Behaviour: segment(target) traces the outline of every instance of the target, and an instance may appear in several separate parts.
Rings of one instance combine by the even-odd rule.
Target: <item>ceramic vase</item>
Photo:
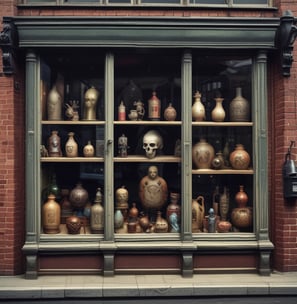
[[[229,160],[231,165],[233,169],[240,170],[247,170],[250,164],[250,158],[249,153],[245,150],[243,145],[241,144],[237,144],[234,151],[230,154]]]
[[[84,208],[87,203],[89,198],[88,196],[88,192],[83,187],[81,183],[77,183],[76,187],[71,190],[70,194],[69,199],[74,209],[80,210],[84,209]]]
[[[203,220],[205,216],[205,208],[204,199],[202,196],[198,196],[197,199],[192,199],[192,232],[202,232],[203,230]]]
[[[253,217],[252,212],[252,208],[250,207],[246,207],[248,200],[248,196],[244,190],[244,186],[240,184],[240,187],[239,192],[236,193],[235,198],[236,203],[238,207],[233,209],[231,215],[231,219],[232,223],[236,228],[240,229],[244,229],[249,228],[252,224]]]
[[[80,234],[80,230],[82,225],[81,220],[78,216],[72,215],[66,219],[66,224],[67,230],[69,234]]]
[[[197,91],[194,96],[194,102],[192,106],[192,116],[193,120],[198,122],[201,121],[205,120],[205,108],[201,101],[201,96],[200,92]]]
[[[211,115],[213,121],[216,122],[223,122],[225,118],[225,111],[222,104],[224,100],[224,98],[215,98],[215,100],[216,104],[214,109],[212,110]]]
[[[51,132],[51,135],[48,140],[48,153],[49,157],[60,157],[62,156],[61,145],[61,140],[58,134],[58,131],[55,130]]]
[[[212,166],[213,168],[219,170],[217,169],[222,169],[224,166],[224,160],[222,152],[217,152],[215,157],[213,158],[212,162]]]
[[[94,157],[95,151],[94,147],[91,143],[91,141],[88,141],[87,145],[85,145],[83,149],[83,153],[84,157]]]
[[[195,165],[197,169],[209,169],[211,168],[211,164],[215,155],[215,151],[212,145],[211,145],[204,139],[200,139],[200,141],[193,146],[192,151],[192,156],[193,162]]]
[[[126,108],[123,101],[121,101],[120,105],[118,107],[118,120],[121,121],[125,121],[126,119]]]
[[[55,84],[49,92],[47,99],[47,110],[48,120],[62,120],[62,100],[61,96],[58,91]]]
[[[154,232],[159,233],[164,233],[168,232],[168,223],[161,215],[161,211],[158,211],[157,213],[157,217],[156,219]]]
[[[229,108],[230,121],[239,122],[244,122],[249,121],[250,117],[250,107],[249,103],[242,95],[242,88],[237,86],[236,90],[236,94],[235,98],[231,101]]]
[[[176,118],[177,114],[175,109],[172,105],[172,103],[169,103],[168,107],[164,110],[164,119],[168,121],[174,121]]]
[[[55,200],[55,196],[51,193],[48,197],[48,199],[42,208],[43,231],[44,233],[51,234],[56,234],[60,232],[61,211],[60,205]]]
[[[147,232],[150,226],[150,223],[148,215],[145,215],[142,213],[139,220],[139,224],[142,229],[143,232]]]
[[[74,137],[75,134],[73,132],[69,132],[68,135],[68,139],[65,145],[65,152],[67,157],[77,157],[78,155],[78,145],[75,140]]]
[[[129,217],[135,219],[139,218],[138,217],[138,214],[139,212],[137,208],[136,207],[136,203],[132,203],[132,206],[129,211]]]
[[[180,222],[181,212],[181,208],[178,204],[180,196],[180,194],[179,193],[171,192],[170,195],[170,202],[168,206],[167,205],[166,213],[166,217],[168,221],[169,221],[171,214],[174,213],[178,216],[177,217],[178,222]]]
[[[160,100],[157,96],[155,91],[153,91],[152,96],[148,101],[148,116],[149,120],[155,121],[160,120],[161,112],[161,104]]]
[[[124,218],[122,213],[120,209],[118,209],[115,211],[114,218],[114,225],[115,229],[119,229],[123,227],[124,222]]]
[[[95,200],[93,205],[91,208],[91,215],[90,220],[91,232],[96,234],[101,233],[104,231],[104,209],[102,205],[102,198],[101,189],[99,188],[98,187]]]
[[[220,212],[220,217],[222,221],[226,221],[227,219],[229,208],[229,192],[227,188],[228,187],[224,187],[224,191],[223,192],[220,196],[219,208]]]

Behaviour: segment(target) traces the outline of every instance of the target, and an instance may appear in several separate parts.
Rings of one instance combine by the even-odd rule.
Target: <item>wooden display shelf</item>
[[[132,156],[124,157],[114,157],[114,162],[128,162],[126,163],[133,162],[155,162],[174,163],[179,163],[181,162],[181,158],[180,157],[170,156],[157,156],[151,159],[148,158],[144,156],[136,155],[130,155]]]
[[[45,163],[52,162],[58,162],[62,163],[69,162],[79,162],[83,163],[96,162],[104,162],[104,158],[102,157],[41,157],[41,162]]]
[[[60,120],[54,121],[42,120],[41,123],[43,125],[104,125],[105,123],[105,121],[100,121],[96,120],[92,121],[85,121],[81,120],[77,121],[72,121]]]
[[[229,169],[217,169],[219,170],[211,169],[193,169],[192,172],[193,175],[204,175],[202,174],[209,175],[248,175],[252,175],[254,174],[254,170],[253,169],[241,170],[231,169],[231,168]]]
[[[218,127],[230,127],[228,126],[237,127],[249,127],[253,126],[253,122],[216,122],[208,121],[204,121],[202,122],[192,122],[192,126],[201,126]]]
[[[153,125],[151,126],[158,125],[168,126],[170,125],[175,126],[179,126],[183,123],[180,121],[147,121],[143,120],[137,121],[125,120],[127,121],[114,121],[114,125],[137,125],[135,126],[142,125]]]

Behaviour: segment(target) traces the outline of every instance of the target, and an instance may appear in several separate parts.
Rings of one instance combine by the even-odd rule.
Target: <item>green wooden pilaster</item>
[[[192,116],[191,108],[192,102],[192,55],[190,51],[185,51],[182,60],[182,94],[181,98],[183,107],[182,116],[182,159],[182,225],[181,229],[182,253],[182,273],[184,277],[191,277],[193,274],[193,250],[195,250],[192,240],[192,204],[191,206],[192,198],[192,124],[191,126]]]
[[[26,241],[23,249],[26,254],[26,278],[31,279],[35,279],[37,276],[37,257],[39,237],[40,215],[40,172],[40,157],[39,153],[40,141],[40,126],[39,122],[40,116],[40,106],[39,102],[40,90],[39,81],[40,77],[39,61],[36,55],[33,51],[29,50],[26,55],[26,184]]]
[[[104,242],[100,246],[104,253],[104,276],[112,276],[114,273],[114,251],[115,247],[114,240],[114,166],[113,162],[114,140],[113,119],[114,121],[114,55],[107,52],[105,60],[105,96],[104,100],[105,104],[105,152],[104,156],[105,160],[105,167],[104,171],[105,179],[105,202],[104,206],[105,218],[105,223]]]
[[[255,59],[253,71],[253,89],[252,93],[253,105],[253,120],[255,125],[253,130],[254,146],[254,153],[253,164],[256,173],[254,177],[254,200],[253,204],[256,212],[254,212],[254,224],[256,228],[256,234],[260,250],[259,273],[263,275],[268,275],[271,273],[270,264],[270,254],[273,248],[273,244],[269,241],[268,226],[268,212],[269,208],[268,199],[268,144],[267,140],[268,136],[267,123],[267,55],[265,51],[259,51]]]

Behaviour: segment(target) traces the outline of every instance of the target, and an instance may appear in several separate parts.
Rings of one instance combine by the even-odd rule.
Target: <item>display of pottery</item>
[[[208,143],[205,139],[201,138],[199,142],[192,146],[192,154],[193,162],[195,165],[197,169],[210,169],[213,159],[215,156],[215,151],[212,145]]]
[[[127,186],[131,189],[130,195],[134,203],[129,202],[129,193],[127,188],[123,186],[115,190],[115,202],[108,202],[113,204],[115,233],[180,233],[184,228],[181,224],[184,220],[182,210],[187,210],[189,202],[179,201],[185,197],[180,188],[170,175],[172,170],[167,171],[167,163],[178,162],[177,157],[185,157],[186,149],[181,126],[185,122],[166,123],[177,119],[177,111],[171,102],[167,103],[162,118],[166,121],[161,121],[161,101],[154,90],[151,97],[145,96],[136,98],[131,90],[128,103],[122,95],[118,96],[112,110],[115,122],[105,121],[106,111],[105,106],[98,107],[100,92],[94,87],[86,88],[87,84],[83,84],[80,95],[67,94],[64,104],[55,84],[47,95],[47,120],[66,120],[57,124],[50,122],[42,121],[44,131],[41,144],[47,152],[42,154],[42,162],[50,162],[50,165],[63,162],[69,164],[73,162],[91,164],[98,160],[88,159],[45,159],[45,157],[62,157],[61,141],[65,145],[65,157],[78,157],[80,152],[85,158],[94,157],[95,151],[92,141],[96,144],[96,157],[101,157],[104,164],[106,156],[109,152],[106,131],[114,122],[114,138],[110,138],[115,166],[124,168],[116,184],[127,177],[123,174],[135,174],[135,183],[128,178]],[[230,152],[236,142],[242,140],[241,133],[237,131],[237,125],[242,125],[247,129],[249,124],[222,123],[229,117],[231,122],[250,122],[250,104],[242,95],[242,88],[236,88],[236,96],[230,103],[229,111],[224,109],[229,102],[201,84],[197,84],[201,91],[196,90],[192,107],[192,130],[193,134],[192,151],[192,163],[193,193],[202,193],[196,199],[192,199],[191,209],[192,233],[226,233],[249,229],[253,220],[252,207],[247,207],[248,197],[242,185],[234,197],[237,207],[232,209],[233,205],[229,192],[234,193],[234,176],[243,172],[231,172],[230,168],[236,170],[247,170],[251,164],[251,157],[242,144],[236,144],[234,151]],[[42,202],[46,201],[42,207],[42,224],[44,233],[64,233],[66,227],[69,234],[79,234],[82,226],[88,229],[88,233],[99,234],[104,233],[105,217],[101,189],[97,189],[95,201],[89,199],[89,193],[79,182],[73,190],[63,189],[62,197],[53,191],[41,193]],[[182,112],[190,106],[184,107],[179,97],[171,92],[171,99],[164,94],[165,90],[157,85],[164,106],[166,100],[175,100],[180,117],[185,117]],[[59,204],[59,219],[55,218],[56,226],[49,226],[49,219],[54,216],[54,203]],[[65,188],[74,183],[72,179],[61,178],[59,174],[59,181]],[[91,196],[96,188],[92,181],[87,186]],[[210,191],[199,187],[211,181]],[[97,141],[101,141],[101,155],[97,153]],[[140,162],[147,163],[139,169],[137,157],[142,157]],[[85,181],[84,171],[80,168],[81,179]],[[249,149],[248,141],[245,137],[242,141]],[[178,191],[171,191],[168,197],[168,186]],[[176,171],[182,171],[179,163]],[[98,128],[103,122],[106,126]],[[46,174],[42,184],[47,181]],[[149,100],[145,104],[140,100]],[[144,94],[151,94],[145,89]],[[55,194],[54,199],[48,194]],[[64,118],[61,112],[64,108]],[[83,121],[79,123],[80,115]],[[97,118],[102,116],[102,122]],[[213,195],[214,185],[217,185]],[[221,92],[227,93],[226,88]],[[215,125],[217,132],[213,131]]]
[[[229,108],[230,121],[239,122],[246,122],[250,120],[250,106],[248,101],[242,95],[242,88],[237,86],[236,90],[236,94],[235,98],[231,101]]]
[[[56,85],[54,85],[50,91],[49,91],[47,99],[47,112],[48,120],[62,120],[62,98],[57,89]]]
[[[197,122],[205,120],[206,113],[205,111],[205,107],[201,101],[201,95],[199,91],[197,91],[194,96],[194,102],[192,106],[192,114],[193,120]]]
[[[241,144],[237,144],[234,151],[232,152],[231,153],[229,159],[231,165],[233,169],[240,170],[245,170],[249,168],[250,162],[250,157],[249,153],[245,150],[243,145]]]
[[[172,105],[172,103],[168,103],[170,104],[165,108],[164,113],[164,119],[168,121],[174,121],[176,119],[177,113],[175,109]]]
[[[156,120],[160,120],[161,112],[161,102],[157,95],[155,91],[154,90],[151,97],[148,101],[148,116],[149,120],[156,121]]]
[[[74,137],[74,132],[69,132],[68,135],[68,139],[65,145],[65,152],[67,157],[77,157],[78,155],[78,145],[75,140]]]
[[[212,110],[211,115],[213,121],[216,122],[223,122],[225,118],[226,114],[224,108],[223,109],[223,104],[224,98],[219,98],[218,96],[215,100],[216,104],[214,109]]]
[[[60,233],[61,210],[59,203],[55,201],[55,196],[52,194],[50,194],[47,201],[43,204],[42,209],[42,218],[43,232],[49,234],[55,234]]]
[[[95,151],[93,144],[92,146],[90,139],[87,144],[88,145],[85,145],[83,149],[83,153],[84,157],[94,157]]]

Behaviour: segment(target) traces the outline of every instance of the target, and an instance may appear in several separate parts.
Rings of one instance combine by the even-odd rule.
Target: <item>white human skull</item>
[[[160,149],[160,151],[163,147],[163,140],[159,132],[155,130],[150,130],[144,135],[143,140],[143,148],[145,151],[147,158],[154,158],[156,155],[157,150]]]

